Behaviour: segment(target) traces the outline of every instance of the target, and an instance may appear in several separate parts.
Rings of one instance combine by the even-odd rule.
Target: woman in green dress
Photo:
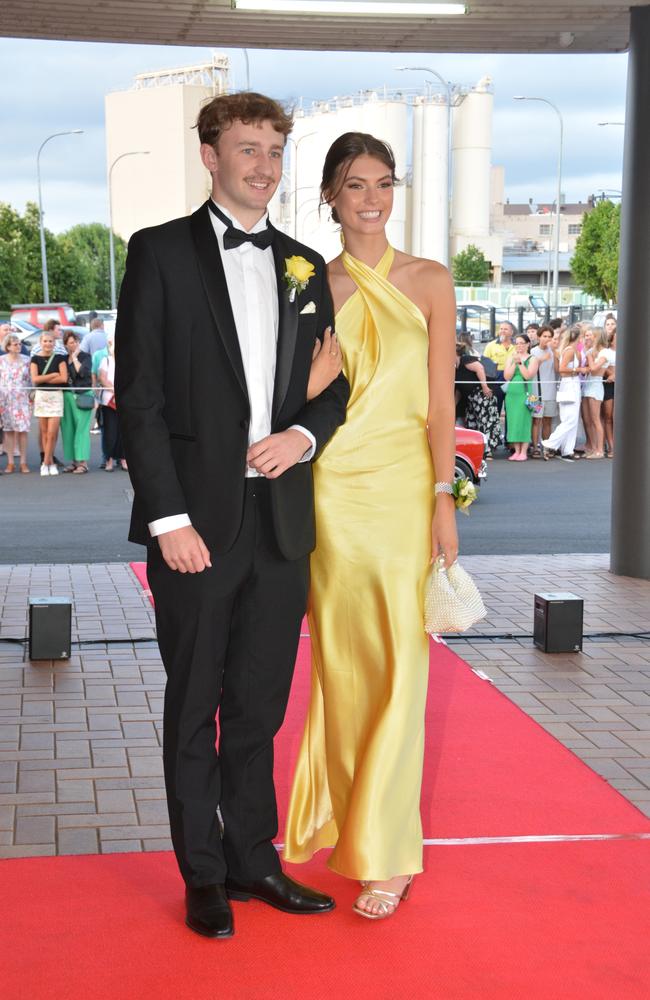
[[[530,381],[537,373],[539,362],[530,355],[530,339],[525,333],[515,337],[515,351],[507,361],[504,371],[504,380],[509,383],[505,400],[507,440],[514,449],[509,461],[527,461],[528,447],[532,439],[532,412],[526,404],[526,397],[531,390]]]

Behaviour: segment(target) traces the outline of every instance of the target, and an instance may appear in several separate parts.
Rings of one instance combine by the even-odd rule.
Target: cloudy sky
[[[585,200],[592,192],[621,190],[622,127],[598,127],[597,121],[623,122],[627,55],[468,55],[286,52],[249,50],[251,87],[281,99],[310,101],[385,86],[394,89],[424,85],[425,74],[396,72],[397,65],[430,66],[455,83],[472,84],[487,74],[493,79],[495,91],[493,162],[506,166],[506,195],[513,201],[554,199],[557,149],[557,120],[545,105],[511,101],[514,94],[545,97],[557,104],[565,117],[564,192],[568,201]],[[58,232],[78,222],[107,221],[104,96],[111,91],[129,88],[136,73],[209,61],[211,49],[0,39],[0,132],[2,139],[0,162],[0,199],[22,211],[27,200],[37,201],[36,154],[41,141],[54,131],[81,128],[85,134],[54,139],[41,156],[44,210],[48,227]],[[231,58],[233,87],[241,90],[246,84],[244,55],[241,50],[226,50]]]

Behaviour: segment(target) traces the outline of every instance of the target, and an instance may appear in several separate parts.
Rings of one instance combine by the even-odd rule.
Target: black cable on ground
[[[533,639],[534,635],[530,633],[477,634],[443,634],[444,640],[458,641],[491,640],[497,640],[501,641],[506,640]],[[644,640],[650,639],[650,632],[646,631],[634,632],[617,632],[607,632],[587,633],[583,634],[583,639],[591,640],[596,639],[619,638],[638,638]]]
[[[128,637],[111,639],[109,638],[84,639],[72,641],[71,646],[96,645],[127,644],[135,644],[156,642],[156,635],[148,637],[140,637],[134,638]],[[29,642],[28,637],[21,638],[15,637],[4,637],[0,636],[0,643],[18,644],[23,645]]]
[[[509,641],[534,638],[533,633],[469,634],[443,633],[442,637],[447,641]],[[148,637],[99,638],[74,640],[71,646],[125,644],[134,645],[144,643],[156,642],[156,635]],[[584,640],[627,638],[634,638],[646,641],[650,639],[650,631],[628,632],[611,632],[586,633],[582,636]],[[29,642],[28,637],[0,637],[0,643],[17,644],[23,645]]]

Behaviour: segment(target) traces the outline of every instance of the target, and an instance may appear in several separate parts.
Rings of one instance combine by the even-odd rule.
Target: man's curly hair
[[[270,121],[274,129],[286,139],[293,127],[293,119],[278,102],[261,94],[250,92],[220,95],[212,99],[201,108],[196,124],[198,131],[200,142],[215,147],[221,134],[232,126],[235,121],[240,121],[246,124],[259,124],[264,121]]]

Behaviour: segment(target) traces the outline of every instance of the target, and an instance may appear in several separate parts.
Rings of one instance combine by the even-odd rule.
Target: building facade
[[[228,57],[215,55],[211,64],[145,73],[136,77],[132,89],[108,94],[105,99],[107,160],[114,231],[126,240],[137,230],[189,214],[205,200],[210,190],[210,177],[199,159],[197,134],[194,127],[201,105],[217,94],[228,91]]]
[[[384,88],[317,102],[294,109],[294,128],[287,144],[282,182],[269,208],[272,223],[332,260],[341,250],[340,232],[320,198],[321,167],[331,143],[346,131],[365,131],[389,142],[395,155],[398,179],[387,237],[397,249],[442,261],[447,237],[451,257],[471,244],[477,246],[491,263],[494,284],[550,285],[555,217],[553,204],[511,204],[505,196],[505,168],[492,165],[493,86],[488,77],[471,86],[449,85],[448,89],[388,91]],[[109,176],[114,231],[127,240],[136,230],[191,213],[208,198],[211,178],[200,161],[195,123],[202,103],[229,89],[229,64],[227,56],[215,54],[210,64],[144,73],[135,78],[133,88],[106,96],[107,169]],[[584,203],[561,205],[560,254],[560,283],[570,284],[569,262],[585,216],[595,206],[593,197]]]

